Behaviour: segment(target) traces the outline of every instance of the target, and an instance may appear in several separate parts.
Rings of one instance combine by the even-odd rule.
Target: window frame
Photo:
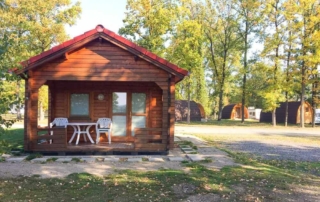
[[[90,119],[91,115],[92,101],[91,102],[92,94],[91,92],[79,91],[81,92],[77,91],[73,91],[75,92],[69,92],[68,99],[69,100],[68,105],[68,107],[69,111],[68,109],[69,118],[80,119],[78,118],[83,119]],[[88,114],[86,115],[75,115],[71,114],[71,98],[72,94],[87,94],[88,96]]]

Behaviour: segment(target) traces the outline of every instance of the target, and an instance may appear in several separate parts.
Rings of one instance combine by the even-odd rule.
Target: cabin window
[[[69,107],[71,108],[70,113],[71,116],[89,116],[89,94],[84,94],[84,93],[82,94],[71,94],[70,103],[71,106]]]

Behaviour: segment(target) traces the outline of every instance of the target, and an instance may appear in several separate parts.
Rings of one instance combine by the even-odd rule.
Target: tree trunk
[[[221,121],[222,117],[222,113],[223,101],[222,103],[223,99],[223,90],[221,87],[219,94],[219,104],[218,108],[219,106],[218,115],[218,121]]]
[[[288,92],[286,92],[285,95],[286,100],[285,107],[285,127],[287,127],[288,121]]]
[[[44,120],[45,116],[44,118],[44,114],[43,105],[41,101],[39,104],[39,119],[40,121]]]
[[[287,59],[286,76],[286,83],[288,87],[289,84],[289,69],[290,65],[291,51],[291,42],[289,43],[288,52]],[[286,91],[285,94],[286,103],[285,108],[285,127],[287,127],[288,123],[288,91]],[[292,33],[290,30],[289,35],[290,38],[292,34]]]
[[[244,123],[244,109],[246,98],[246,82],[247,66],[247,59],[248,43],[248,25],[249,27],[247,20],[246,22],[246,27],[244,45],[244,73],[243,78],[242,95],[242,102],[241,111],[242,109],[241,123]]]
[[[20,106],[17,110],[17,112],[16,116],[17,120],[21,120],[22,118]]]
[[[276,125],[276,110],[275,108],[272,112],[272,124],[274,128]]]
[[[187,123],[190,123],[190,83],[188,83],[188,102],[187,117]]]
[[[301,78],[302,76],[301,85],[301,98],[300,115],[300,124],[301,128],[303,128],[305,127],[304,122],[305,122],[304,115],[305,111],[304,106],[305,100],[304,102],[305,96],[306,80],[305,76],[306,72],[305,61],[302,62],[301,71]],[[305,56],[306,55],[305,50],[303,50],[303,56]],[[305,49],[304,45],[302,48],[302,49]]]
[[[314,82],[312,85],[312,105],[311,103],[312,107],[312,115],[313,113],[312,120],[312,126],[314,129],[315,125],[315,120],[316,104],[315,102],[317,90],[317,82]]]
[[[21,120],[22,119],[21,112],[20,96],[20,80],[17,81],[16,97],[18,101],[18,103],[16,107],[16,112],[17,112],[16,116],[17,120]]]

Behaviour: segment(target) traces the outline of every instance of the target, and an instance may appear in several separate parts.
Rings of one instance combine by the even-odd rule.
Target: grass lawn
[[[0,135],[0,141],[3,140],[5,140],[8,145],[9,150],[23,150],[23,137],[24,129],[22,128],[12,128],[7,130],[6,130],[5,134]]]
[[[186,122],[177,122],[176,125],[200,125],[219,126],[233,126],[252,127],[273,127],[272,124],[273,123],[267,123],[259,122],[259,120],[249,119],[245,119],[245,122],[243,123],[242,124],[240,119],[233,120],[229,119],[222,119],[221,121],[213,120],[209,120],[206,122],[190,122],[190,124],[189,124]],[[293,127],[298,128],[301,126],[298,124],[288,124],[288,127]],[[311,128],[313,126],[310,124],[305,124],[306,129],[307,128]],[[277,127],[279,127],[283,126],[284,129],[284,125],[283,123],[279,123],[278,122]],[[316,127],[320,127],[319,125],[316,125]]]
[[[210,193],[222,200],[231,201],[285,201],[303,199],[310,196],[309,192],[303,193],[301,187],[310,186],[319,186],[320,178],[319,163],[296,163],[268,161],[258,161],[241,154],[230,153],[231,156],[245,166],[230,167],[226,167],[219,171],[207,169],[204,165],[196,163],[184,162],[182,163],[189,171],[163,169],[158,171],[146,172],[138,172],[130,170],[119,171],[111,175],[103,177],[98,177],[85,173],[74,174],[62,179],[53,178],[49,179],[42,179],[37,176],[29,177],[20,177],[12,179],[2,179],[0,182],[0,201],[114,201],[174,201],[187,198],[188,196],[200,194],[205,195]]]

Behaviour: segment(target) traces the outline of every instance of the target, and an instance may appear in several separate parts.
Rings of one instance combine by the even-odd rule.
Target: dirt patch
[[[114,173],[118,170],[134,169],[140,171],[155,171],[161,169],[167,169],[182,170],[188,173],[188,168],[182,167],[180,162],[171,162],[167,161],[163,162],[152,162],[144,161],[142,162],[109,162],[83,163],[79,162],[79,163],[72,162],[68,163],[63,163],[55,162],[42,164],[40,163],[20,162],[15,163],[5,162],[0,163],[0,178],[9,178],[23,176],[29,176],[38,175],[44,178],[62,178],[67,176],[73,173],[88,173],[102,177],[103,176]]]
[[[196,186],[191,184],[185,183],[181,183],[183,184],[174,185],[172,188],[176,196],[180,198],[183,198],[191,194],[195,193],[196,189]]]
[[[199,195],[201,194],[197,195],[190,196],[183,202],[210,202],[221,201],[221,199],[220,195],[216,194],[215,194],[209,193],[211,194]]]

